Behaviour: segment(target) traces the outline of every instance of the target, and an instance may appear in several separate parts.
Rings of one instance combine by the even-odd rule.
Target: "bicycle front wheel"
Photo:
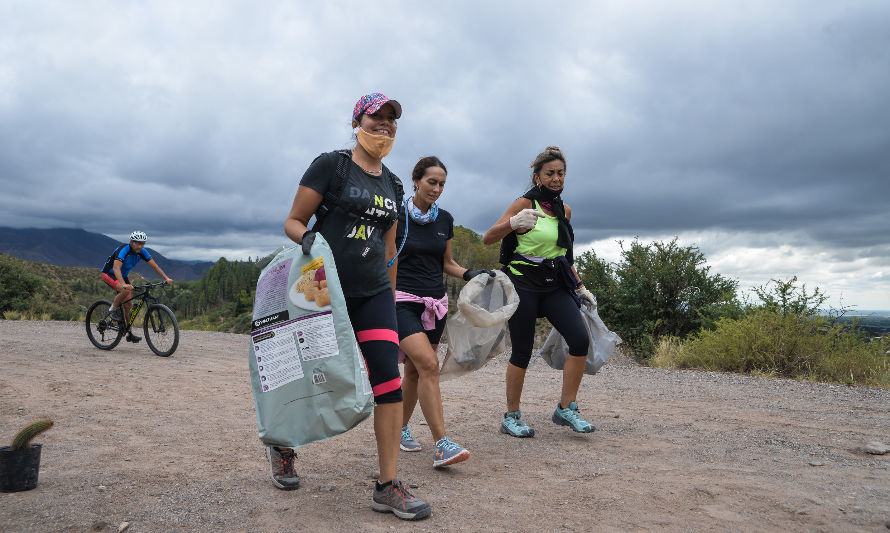
[[[98,300],[91,305],[86,314],[85,324],[88,337],[92,344],[98,348],[105,350],[110,350],[116,346],[121,340],[123,334],[123,330],[117,321],[114,320],[110,317],[109,310],[111,306],[111,302],[107,300]]]
[[[167,357],[173,354],[178,347],[179,337],[179,328],[178,323],[172,311],[166,306],[162,304],[150,304],[145,316],[143,328],[146,341],[151,350],[158,356]]]

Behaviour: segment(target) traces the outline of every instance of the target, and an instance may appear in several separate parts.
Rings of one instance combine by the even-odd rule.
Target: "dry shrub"
[[[785,315],[766,310],[760,310],[738,319],[721,319],[714,330],[701,332],[685,342],[668,341],[659,346],[656,365],[677,368],[690,368],[843,383],[884,387],[890,387],[890,356],[886,353],[890,346],[890,339],[869,340],[856,331],[842,325],[829,323],[822,317],[802,317],[792,314]]]
[[[678,368],[678,362],[685,359],[683,343],[679,338],[671,336],[672,337],[664,337],[660,339],[656,347],[652,358],[650,364],[657,367]]]

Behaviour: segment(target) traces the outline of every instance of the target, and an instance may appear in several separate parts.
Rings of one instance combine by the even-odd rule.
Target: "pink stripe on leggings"
[[[372,391],[374,396],[379,396],[386,393],[399,389],[401,386],[401,376],[391,380],[373,387],[372,386]]]
[[[399,343],[398,335],[396,331],[389,329],[370,329],[368,330],[358,331],[356,335],[358,342],[379,341],[389,341],[398,345]]]

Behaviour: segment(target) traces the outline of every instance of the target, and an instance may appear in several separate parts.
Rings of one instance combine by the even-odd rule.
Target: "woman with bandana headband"
[[[412,436],[408,424],[418,400],[425,419],[435,440],[433,467],[439,468],[469,459],[470,452],[452,441],[446,436],[441,395],[439,387],[439,362],[437,356],[437,347],[447,319],[448,300],[442,274],[469,280],[479,274],[495,275],[490,271],[465,269],[455,262],[452,256],[453,220],[452,215],[438,206],[437,202],[444,189],[447,176],[445,165],[434,155],[420,158],[412,171],[415,195],[406,199],[400,212],[395,242],[400,242],[396,297],[400,347],[404,354],[403,407],[403,423],[400,449],[410,452],[421,452],[421,446]]]
[[[537,156],[532,165],[532,185],[528,192],[513,202],[501,218],[483,235],[483,243],[490,244],[502,240],[500,261],[504,264],[503,270],[511,279],[520,298],[519,306],[508,323],[512,346],[512,352],[506,375],[507,410],[502,420],[500,431],[514,437],[533,437],[535,431],[521,420],[520,400],[527,368],[531,357],[536,318],[546,317],[567,342],[570,355],[564,365],[561,398],[552,417],[553,423],[571,427],[575,432],[588,433],[596,429],[581,417],[576,400],[585,365],[590,340],[579,309],[582,298],[595,306],[595,298],[582,284],[573,265],[573,231],[570,223],[571,209],[561,199],[566,173],[566,159],[558,147],[550,146]]]
[[[396,478],[402,413],[402,394],[398,360],[398,337],[394,297],[397,266],[387,267],[387,258],[396,256],[395,238],[397,214],[404,198],[401,183],[382,162],[392,147],[402,109],[399,103],[378,92],[360,97],[353,110],[352,122],[357,142],[351,150],[325,153],[315,159],[302,177],[284,228],[287,235],[308,253],[316,232],[320,232],[331,247],[346,300],[347,311],[367,367],[376,405],[374,409],[374,424],[380,473],[372,495],[372,509],[382,512],[392,512],[401,519],[416,520],[428,517],[432,511],[428,504],[410,494],[406,485]],[[294,453],[292,449],[271,446],[267,448],[273,484],[280,489],[296,489],[300,480],[294,470]],[[308,222],[314,214],[318,220],[310,231]]]

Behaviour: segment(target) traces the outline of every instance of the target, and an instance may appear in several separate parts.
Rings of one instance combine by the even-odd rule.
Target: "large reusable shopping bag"
[[[597,373],[601,367],[605,364],[617,347],[622,341],[618,334],[613,332],[608,329],[598,315],[596,303],[590,304],[585,302],[580,309],[590,340],[584,373],[592,375]],[[555,369],[563,369],[568,353],[568,345],[556,329],[553,327],[538,353],[549,366]]]
[[[249,351],[249,366],[260,439],[264,444],[292,448],[340,434],[354,427],[371,414],[374,404],[366,368],[355,338],[331,249],[320,233],[316,234],[310,255],[304,255],[300,246],[286,248],[279,252],[263,270],[257,284]]]
[[[440,372],[440,379],[447,380],[479,369],[494,357],[506,351],[509,336],[507,322],[518,307],[519,299],[513,284],[502,271],[496,269],[494,278],[486,274],[479,274],[467,283],[458,296],[458,311],[446,322],[447,350]]]

